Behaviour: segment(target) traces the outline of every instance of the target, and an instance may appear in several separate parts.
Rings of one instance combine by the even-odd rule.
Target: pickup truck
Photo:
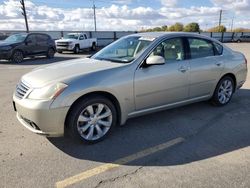
[[[61,39],[55,41],[56,43],[56,49],[58,53],[62,53],[64,51],[74,51],[74,53],[78,54],[81,49],[84,49],[91,48],[91,50],[95,51],[96,49],[97,43],[97,39],[95,38],[88,38],[86,34],[87,33],[68,33],[66,36]]]

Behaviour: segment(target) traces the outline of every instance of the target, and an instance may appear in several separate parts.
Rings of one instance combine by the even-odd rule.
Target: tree
[[[234,32],[250,32],[250,29],[244,28],[237,28],[232,31]]]
[[[184,29],[185,32],[199,32],[200,30],[199,24],[194,22],[192,23],[190,23],[185,26]]]
[[[218,26],[208,29],[208,32],[226,32],[226,27],[223,25],[219,26]]]
[[[169,31],[179,31],[177,32],[182,31],[183,31],[184,26],[183,25],[182,23],[177,23],[179,22],[175,23],[175,24],[170,26],[168,30]]]

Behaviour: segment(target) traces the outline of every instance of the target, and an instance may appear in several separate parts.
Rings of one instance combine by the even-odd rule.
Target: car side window
[[[84,40],[86,38],[82,35],[80,35],[79,40]]]
[[[214,56],[214,51],[212,43],[204,39],[192,38],[188,38],[189,45],[190,49],[191,57],[192,59],[206,57],[210,56]]]
[[[37,37],[36,38],[37,42],[47,42],[48,38],[49,40],[48,36],[39,34],[35,36]]]
[[[162,56],[165,60],[166,62],[179,61],[184,59],[184,48],[183,43],[181,38],[174,38],[172,39],[168,39],[160,43],[153,51],[150,55],[150,56],[155,55]]]
[[[222,45],[219,44],[215,42],[213,42],[213,43],[215,50],[215,55],[222,55],[223,51],[223,49]]]
[[[36,43],[36,37],[33,33],[32,35],[29,35],[26,40],[26,42],[32,43]]]

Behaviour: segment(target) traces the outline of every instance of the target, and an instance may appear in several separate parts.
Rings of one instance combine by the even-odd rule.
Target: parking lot
[[[34,134],[22,126],[17,120],[12,105],[12,95],[16,84],[22,75],[39,66],[87,56],[89,52],[84,52],[77,55],[69,53],[65,54],[56,54],[54,59],[39,58],[26,60],[20,64],[12,64],[6,61],[0,61],[0,120],[0,187],[37,187],[99,187],[151,187],[250,187],[250,82],[250,72],[244,86],[236,93],[230,104],[224,107],[215,107],[206,102],[198,103],[149,115],[131,119],[123,127],[117,127],[113,134],[100,143],[92,145],[86,145],[73,142],[68,137],[54,138],[48,138]],[[250,43],[229,43],[225,45],[245,54],[249,65],[250,59]]]

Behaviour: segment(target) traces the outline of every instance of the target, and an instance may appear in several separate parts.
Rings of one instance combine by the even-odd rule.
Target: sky
[[[219,15],[220,10],[222,10],[222,22],[228,29],[241,27],[250,28],[250,0],[93,0],[59,0],[55,1],[47,0],[25,0],[30,30],[72,30],[87,31],[94,30],[93,11],[93,2],[96,7],[96,12],[97,30],[102,31],[116,30],[119,31],[133,31],[151,28],[166,25],[171,25],[177,22],[185,24],[192,22],[198,22],[203,30],[213,27],[218,25]],[[20,4],[19,0],[0,0],[0,30],[25,30],[24,18],[21,13]]]

